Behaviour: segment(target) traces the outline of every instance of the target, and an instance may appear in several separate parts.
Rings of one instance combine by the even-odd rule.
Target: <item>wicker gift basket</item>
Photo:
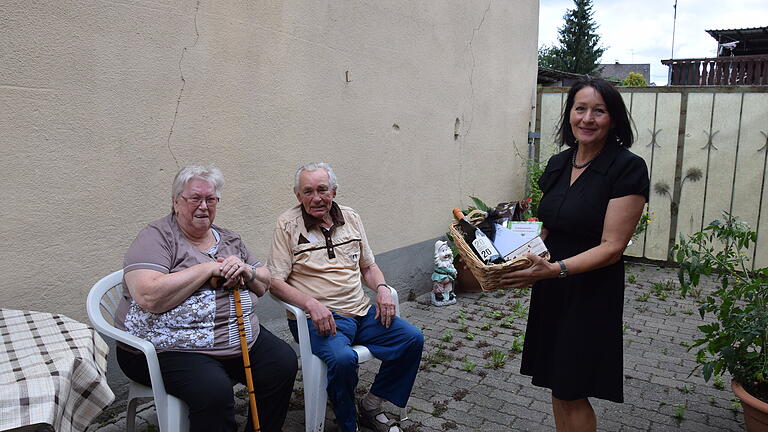
[[[501,289],[500,282],[502,275],[511,271],[524,269],[530,266],[532,263],[528,258],[522,257],[500,264],[487,265],[482,262],[464,239],[460,228],[458,222],[454,222],[449,226],[449,230],[453,238],[454,243],[458,250],[461,258],[479,283],[483,291],[491,291]],[[471,212],[469,218],[474,219]],[[546,260],[549,256],[547,253]]]

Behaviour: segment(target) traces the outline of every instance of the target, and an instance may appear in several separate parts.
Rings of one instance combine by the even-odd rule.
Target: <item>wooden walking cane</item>
[[[241,349],[248,393],[252,423],[254,432],[261,432],[258,416],[255,394],[248,348],[247,343],[239,286],[235,285],[233,289],[234,301],[236,315]],[[221,278],[214,276],[211,280],[211,286],[217,288],[220,282]]]

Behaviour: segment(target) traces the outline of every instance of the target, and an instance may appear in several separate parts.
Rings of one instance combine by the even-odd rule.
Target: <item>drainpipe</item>
[[[531,104],[531,111],[529,120],[528,143],[528,158],[526,162],[526,179],[525,192],[526,196],[530,194],[531,189],[530,178],[528,171],[530,170],[530,161],[536,161],[536,139],[540,138],[540,133],[536,131],[536,121],[538,88],[534,87]]]

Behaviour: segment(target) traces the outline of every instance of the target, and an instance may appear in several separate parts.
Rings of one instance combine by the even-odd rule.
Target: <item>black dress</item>
[[[621,260],[616,263],[596,270],[563,278],[547,279],[537,282],[533,288],[521,367],[521,374],[532,376],[533,385],[550,388],[557,399],[568,400],[595,397],[623,403],[623,359],[622,322],[624,287],[624,264]],[[608,145],[570,187],[572,148],[552,156],[539,182],[543,195],[537,214],[548,232],[546,243],[553,261],[571,257],[598,245],[601,239],[605,214],[609,199],[636,194],[642,195],[648,200],[649,186],[648,172],[644,159],[616,145]]]

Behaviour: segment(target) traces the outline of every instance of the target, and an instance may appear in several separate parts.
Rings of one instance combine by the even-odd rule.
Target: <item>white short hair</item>
[[[324,162],[312,162],[301,167],[296,171],[294,185],[294,192],[298,192],[299,186],[299,182],[301,173],[305,171],[314,171],[320,168],[324,169],[328,173],[329,185],[332,190],[336,190],[338,186],[337,180],[333,170],[329,164]]]
[[[182,192],[186,184],[191,180],[195,178],[206,181],[214,187],[215,196],[220,198],[224,183],[224,178],[220,170],[214,166],[205,166],[191,165],[182,168],[177,174],[174,179],[172,187],[172,199],[175,200]]]

